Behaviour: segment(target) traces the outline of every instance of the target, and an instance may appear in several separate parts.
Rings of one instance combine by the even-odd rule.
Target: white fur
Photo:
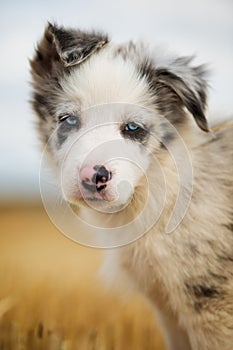
[[[113,49],[109,43],[101,52],[94,55],[88,59],[88,61],[71,75],[66,77],[61,80],[61,85],[70,100],[81,105],[81,109],[84,110],[96,105],[108,103],[124,103],[144,106],[148,106],[150,102],[150,97],[148,94],[148,87],[145,79],[139,76],[136,67],[129,62],[124,60],[121,56],[113,57]]]

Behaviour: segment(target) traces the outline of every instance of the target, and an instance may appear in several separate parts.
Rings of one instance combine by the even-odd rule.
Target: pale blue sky
[[[2,199],[9,199],[15,196],[29,198],[39,193],[38,179],[40,156],[36,134],[33,125],[34,118],[28,102],[30,96],[29,87],[28,58],[32,56],[33,48],[42,33],[47,20],[54,21],[66,25],[87,28],[97,28],[107,31],[113,39],[119,42],[131,39],[143,38],[157,45],[161,44],[178,53],[185,54],[197,54],[200,62],[209,62],[212,70],[210,97],[210,113],[221,116],[233,113],[233,100],[232,96],[233,72],[233,0],[123,0],[111,1],[103,0],[93,1],[89,0],[49,1],[44,0],[36,1],[20,0],[0,1],[0,45],[1,49],[0,80],[1,111],[0,144],[0,195]]]

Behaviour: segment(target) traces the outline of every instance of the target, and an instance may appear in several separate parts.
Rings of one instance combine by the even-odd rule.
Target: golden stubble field
[[[131,295],[124,299],[112,291],[106,290],[97,274],[102,261],[102,250],[83,247],[64,237],[51,223],[41,206],[33,205],[29,206],[0,206],[0,332],[0,350],[86,350],[164,350],[164,346],[152,312],[141,296],[137,295]]]

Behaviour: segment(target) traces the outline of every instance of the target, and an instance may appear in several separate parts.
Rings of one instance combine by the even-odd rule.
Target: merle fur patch
[[[212,302],[212,300],[215,300],[223,297],[224,293],[224,292],[220,286],[206,284],[204,283],[197,284],[199,283],[186,283],[186,287],[189,295],[191,296],[191,300],[193,301],[193,305],[196,311],[200,312],[203,308]],[[225,280],[221,280],[222,283]]]
[[[213,286],[201,285],[193,285],[188,288],[192,291],[192,292],[196,298],[213,298],[219,295],[220,293],[217,289],[217,288]]]

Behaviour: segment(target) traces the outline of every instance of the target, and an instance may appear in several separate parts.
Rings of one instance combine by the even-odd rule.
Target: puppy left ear
[[[48,29],[53,36],[54,41],[56,48],[58,54],[65,67],[76,65],[83,61],[100,48],[104,46],[108,41],[107,36],[94,32],[90,33],[72,29],[65,29],[62,27],[58,27],[49,23]]]
[[[176,99],[172,98],[176,101],[177,97],[182,104],[193,116],[198,126],[204,131],[209,131],[208,123],[205,114],[207,95],[206,91],[207,89],[207,84],[205,79],[206,71],[205,66],[201,66],[193,67],[190,64],[192,58],[178,58],[171,63],[168,67],[161,67],[157,68],[155,72],[156,78],[156,82],[157,86],[164,86],[171,91],[176,95]],[[158,93],[163,90],[163,89],[158,88]]]

